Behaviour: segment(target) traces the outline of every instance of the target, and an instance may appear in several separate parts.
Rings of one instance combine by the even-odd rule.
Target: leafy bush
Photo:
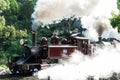
[[[6,57],[10,54],[4,51],[0,51],[0,64],[7,64],[8,62],[8,58]]]

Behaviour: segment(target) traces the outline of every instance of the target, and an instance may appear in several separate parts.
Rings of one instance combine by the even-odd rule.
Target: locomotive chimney
[[[36,44],[36,31],[32,31],[32,46],[35,46]]]
[[[98,42],[102,42],[102,37],[100,35],[98,38]]]

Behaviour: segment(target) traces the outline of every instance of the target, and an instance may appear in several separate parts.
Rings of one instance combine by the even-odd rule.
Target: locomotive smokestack
[[[102,42],[102,37],[100,35],[98,38],[99,43],[100,42]]]
[[[32,45],[35,46],[36,44],[36,31],[32,31]]]

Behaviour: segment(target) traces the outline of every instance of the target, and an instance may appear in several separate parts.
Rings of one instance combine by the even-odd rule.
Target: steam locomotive
[[[48,41],[46,37],[41,38],[40,44],[36,44],[36,31],[32,31],[32,46],[28,46],[27,44],[27,40],[23,39],[19,42],[21,43],[23,47],[22,56],[18,57],[12,57],[10,61],[9,62],[9,67],[11,72],[14,73],[21,73],[34,72],[36,70],[41,70],[41,66],[43,63],[43,61],[47,61],[45,62],[49,64],[52,63],[57,63],[59,59],[66,57],[69,57],[71,53],[73,53],[76,49],[80,51],[84,54],[87,55],[91,55],[91,51],[92,52],[90,43],[89,39],[88,39],[84,37],[72,36],[61,39],[61,41],[59,41],[59,37],[55,34],[52,35],[51,40],[49,45],[48,46]]]

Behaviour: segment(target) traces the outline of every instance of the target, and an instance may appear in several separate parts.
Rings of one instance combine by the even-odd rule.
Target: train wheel
[[[37,70],[41,70],[41,65],[36,65]]]
[[[12,74],[16,74],[17,72],[17,70],[15,69],[13,69],[11,70]]]
[[[18,70],[19,70],[18,66],[15,66],[10,69],[10,71],[13,73],[11,74],[15,74],[19,72]]]

